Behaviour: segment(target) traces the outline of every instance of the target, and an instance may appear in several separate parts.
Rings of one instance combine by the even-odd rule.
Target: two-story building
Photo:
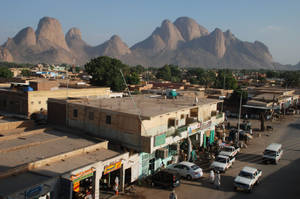
[[[178,160],[179,144],[188,137],[193,138],[192,142],[196,143],[200,146],[206,146],[207,142],[211,143],[214,142],[215,126],[224,121],[224,115],[217,112],[217,103],[222,102],[218,100],[204,98],[180,97],[176,99],[168,99],[146,95],[139,95],[132,98],[100,99],[66,99],[48,99],[48,116],[49,122],[55,123],[59,122],[53,117],[49,115],[60,115],[63,119],[59,121],[60,125],[64,124],[69,127],[73,128],[82,129],[83,133],[88,133],[98,137],[104,138],[127,149],[132,150],[140,154],[140,176],[144,176],[161,167],[162,162],[167,165]],[[60,107],[59,111],[50,107]]]

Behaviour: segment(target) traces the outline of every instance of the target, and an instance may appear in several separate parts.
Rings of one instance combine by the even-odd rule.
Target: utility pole
[[[225,68],[223,71],[223,92],[224,94],[225,86]],[[223,98],[223,100],[221,110],[221,114],[223,111],[224,99],[226,98]]]
[[[237,142],[238,143],[239,142],[239,138],[240,126],[241,110],[242,102],[242,97],[243,91],[241,87],[240,103],[239,110],[238,126],[237,139],[236,143]]]

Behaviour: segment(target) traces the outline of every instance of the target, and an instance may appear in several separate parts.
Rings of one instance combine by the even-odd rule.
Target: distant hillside
[[[82,40],[81,33],[78,28],[71,28],[64,36],[61,25],[57,19],[45,17],[40,20],[36,31],[29,27],[23,29],[12,38],[9,38],[0,48],[0,60],[9,62],[44,63],[57,63],[84,64],[92,58],[98,56],[105,55],[117,58],[128,64],[133,65],[140,64],[146,66],[152,66],[157,67],[166,64],[174,64],[182,66],[207,68],[212,67],[242,68],[246,69],[253,68],[259,68],[274,69],[272,58],[267,46],[256,40],[254,43],[242,41],[237,38],[228,30],[224,32],[218,28],[211,32],[191,18],[185,17],[180,17],[173,23],[168,20],[164,20],[159,28],[158,26],[149,37],[142,41],[137,43],[130,48],[122,40],[119,36],[115,35],[102,44],[95,46],[91,46]]]

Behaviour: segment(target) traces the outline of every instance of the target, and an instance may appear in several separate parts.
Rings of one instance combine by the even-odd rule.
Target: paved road
[[[284,121],[272,123],[274,130],[272,133],[263,133],[262,136],[254,139],[247,149],[242,150],[232,168],[229,169],[226,173],[221,175],[221,189],[217,190],[208,182],[206,177],[198,181],[189,181],[183,180],[181,185],[175,189],[179,199],[199,198],[210,199],[239,199],[250,198],[261,199],[274,198],[295,199],[300,198],[300,120],[300,116],[290,117]],[[247,165],[263,170],[263,178],[260,185],[257,186],[252,193],[234,192],[233,187],[233,178],[239,173],[240,169]],[[268,165],[262,164],[261,159],[262,153],[266,146],[273,142],[282,143],[284,152],[283,157],[277,165]],[[169,191],[157,188],[140,188],[139,186],[138,191],[139,198],[168,198]]]

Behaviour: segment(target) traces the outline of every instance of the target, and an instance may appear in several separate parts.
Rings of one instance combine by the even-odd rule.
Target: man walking
[[[178,199],[177,196],[177,194],[176,194],[174,189],[173,189],[169,196],[169,199]]]
[[[218,170],[214,180],[214,184],[218,190],[219,188],[220,190],[221,182],[221,178],[220,173]]]

